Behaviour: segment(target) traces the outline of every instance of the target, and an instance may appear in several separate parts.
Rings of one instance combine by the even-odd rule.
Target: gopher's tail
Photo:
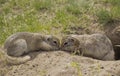
[[[32,58],[28,55],[27,55],[23,57],[12,57],[6,54],[5,56],[6,58],[6,62],[9,64],[13,64],[17,65],[18,64],[22,64],[30,60]]]
[[[5,58],[6,63],[9,64],[13,65],[16,64],[14,65],[21,64],[22,64],[30,60],[32,58],[28,55],[21,57],[14,57],[10,56],[7,54],[5,49],[0,49],[1,53],[3,53],[3,54]]]

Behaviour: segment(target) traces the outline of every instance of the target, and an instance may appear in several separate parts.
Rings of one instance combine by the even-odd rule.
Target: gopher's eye
[[[53,41],[54,44],[57,44],[57,41]]]
[[[68,45],[67,41],[66,43],[65,41],[64,45]]]

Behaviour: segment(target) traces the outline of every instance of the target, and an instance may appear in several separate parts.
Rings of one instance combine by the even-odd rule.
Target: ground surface
[[[120,76],[120,61],[102,61],[90,58],[74,55],[72,55],[66,52],[62,51],[54,51],[50,52],[34,52],[33,55],[37,56],[33,59],[23,64],[17,65],[1,65],[0,67],[1,67],[0,71],[4,71],[1,73],[0,72],[0,76]]]

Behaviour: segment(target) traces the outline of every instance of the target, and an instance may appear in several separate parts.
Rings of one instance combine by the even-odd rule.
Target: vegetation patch
[[[95,23],[93,22],[97,22],[99,26],[100,25],[103,25],[109,23],[113,23],[120,20],[120,9],[119,11],[120,5],[120,1],[118,0],[77,0],[0,0],[0,31],[1,35],[0,40],[0,44],[2,45],[7,37],[12,34],[18,32],[38,32],[46,34],[73,34],[79,31],[83,31],[85,29],[89,27]],[[77,30],[75,29],[80,28]],[[82,27],[82,30],[81,29]]]

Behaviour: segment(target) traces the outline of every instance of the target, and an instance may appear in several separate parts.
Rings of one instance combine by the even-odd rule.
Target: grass
[[[97,19],[97,22],[100,24],[105,24],[113,21],[116,20],[118,21],[120,18],[120,9],[119,11],[120,5],[120,1],[118,0],[78,0],[0,0],[0,35],[1,33],[0,41],[0,45],[3,45],[4,42],[7,37],[12,34],[18,32],[25,32],[23,31],[32,32],[39,32],[45,34],[59,34],[64,33],[66,34],[68,32],[73,33],[75,32],[70,29],[73,27],[77,28],[78,27],[83,28],[85,29],[93,23],[93,21]],[[97,8],[94,9],[96,2],[103,6],[103,7]],[[110,4],[109,10],[105,8],[104,7],[106,7],[106,4]],[[74,30],[77,31],[79,30]],[[97,13],[96,11],[97,9]]]
[[[118,0],[102,0],[106,3],[109,3],[115,6],[117,5],[118,7],[120,5],[120,1]]]
[[[32,4],[35,9],[39,11],[42,10],[49,10],[52,6],[53,5],[52,2],[53,4],[52,0],[35,0],[35,2],[34,0]]]
[[[110,7],[103,7],[105,8],[101,7],[101,8],[97,10],[97,13],[98,21],[103,24],[112,23],[115,21],[120,21],[120,13],[119,15],[120,11],[119,9],[120,7],[120,1],[118,0],[102,0],[104,4],[104,5],[108,6],[107,5]]]
[[[99,9],[101,10],[98,10],[97,14],[98,20],[101,24],[102,23],[106,24],[112,21],[112,18],[110,13],[108,13],[110,12],[104,9]]]
[[[71,66],[75,68],[76,70],[77,68],[77,72],[78,76],[83,76],[82,73],[80,66],[77,62],[71,62]]]

